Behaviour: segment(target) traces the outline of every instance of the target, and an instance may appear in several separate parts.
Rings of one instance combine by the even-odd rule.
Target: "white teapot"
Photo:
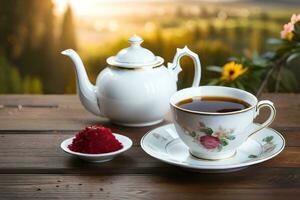
[[[192,87],[199,86],[201,75],[201,65],[198,55],[191,51],[186,46],[182,49],[178,49],[172,63],[168,63],[167,69],[163,64],[165,59],[155,55],[147,49],[140,46],[143,41],[141,37],[134,35],[129,39],[130,47],[121,50],[116,56],[112,56],[107,59],[108,66],[99,74],[96,81],[96,85],[91,84],[89,80],[83,64],[79,56],[74,50],[70,49],[63,51],[62,54],[71,58],[75,65],[77,85],[77,91],[82,103],[87,110],[96,115],[107,117],[114,123],[127,126],[144,126],[153,125],[161,122],[168,111],[170,107],[169,102],[171,95],[177,91],[177,78],[180,71],[182,70],[180,66],[180,58],[183,56],[189,56],[193,59],[195,71]]]

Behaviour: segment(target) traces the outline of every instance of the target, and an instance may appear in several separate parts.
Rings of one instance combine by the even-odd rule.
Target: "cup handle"
[[[263,100],[259,101],[256,107],[256,111],[254,119],[255,118],[259,115],[259,113],[260,109],[264,107],[268,107],[269,108],[271,112],[269,116],[265,122],[264,122],[252,132],[250,133],[248,137],[261,130],[266,127],[267,127],[272,123],[275,118],[276,114],[276,110],[274,106],[273,102],[272,102],[268,100]]]
[[[181,49],[179,48],[178,47],[175,55],[173,59],[173,63],[168,63],[168,70],[171,71],[177,82],[178,78],[178,74],[182,71],[182,69],[180,65],[180,60],[183,56],[187,56],[191,57],[194,63],[194,78],[193,82],[192,87],[198,87],[200,83],[201,75],[201,65],[200,60],[197,54],[193,52],[186,46],[185,47]]]

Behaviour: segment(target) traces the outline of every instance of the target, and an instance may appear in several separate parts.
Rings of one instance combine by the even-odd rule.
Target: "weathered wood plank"
[[[199,174],[187,172],[154,159],[143,152],[139,145],[140,138],[148,131],[156,127],[133,128],[121,127],[111,124],[106,118],[98,118],[84,110],[76,96],[56,96],[52,95],[44,96],[23,96],[18,95],[6,96],[0,96],[0,199],[105,199],[159,199],[163,198],[168,199],[274,199],[289,199],[300,195],[300,109],[300,95],[290,94],[266,94],[262,99],[269,99],[274,101],[278,111],[278,115],[273,126],[282,131],[287,141],[287,147],[280,155],[269,161],[249,168],[239,172],[224,174]],[[134,140],[134,147],[123,155],[110,162],[99,164],[90,164],[71,157],[60,150],[59,145],[62,140],[71,136],[84,127],[91,124],[103,124],[109,127],[114,131],[128,136]],[[169,115],[166,121],[162,124],[171,122]]]
[[[300,195],[300,168],[288,169],[265,168],[260,170],[246,170],[234,173],[220,174],[198,174],[181,171],[175,174],[144,175],[115,175],[107,176],[93,175],[93,176],[79,175],[0,175],[0,199],[31,199],[35,198],[44,199],[163,199],[228,199],[232,200],[249,199],[275,199],[292,199]]]
[[[173,173],[179,170],[174,167],[161,162],[147,155],[139,146],[139,142],[143,134],[136,132],[132,132],[122,133],[133,139],[134,145],[130,150],[119,157],[110,162],[101,164],[89,164],[72,157],[61,150],[59,146],[61,141],[74,135],[76,132],[42,132],[45,134],[32,134],[28,133],[24,134],[19,133],[19,134],[10,133],[6,134],[0,134],[0,173],[85,173],[94,173],[98,174],[115,173],[120,173],[124,174],[129,173],[139,173],[143,174],[152,173]],[[284,135],[287,141],[287,147],[279,156],[258,166],[262,168],[267,167],[285,167],[294,168],[300,167],[300,132],[284,132]]]
[[[54,143],[58,143],[63,140],[73,136],[79,132],[75,130],[69,131],[0,131],[0,144],[5,145],[10,144],[13,146],[18,143],[22,140],[27,140],[29,146],[34,140],[38,140],[41,143],[47,144],[50,139],[55,139]],[[138,128],[122,127],[114,125],[112,126],[107,126],[113,131],[111,132],[122,134],[128,136],[133,141],[134,145],[139,145],[142,137],[146,134],[148,130],[151,130],[151,127],[145,128]],[[286,147],[300,147],[300,130],[286,130],[278,130],[284,137],[286,141]],[[56,144],[51,144],[54,145]]]
[[[97,117],[87,112],[82,106],[77,96],[73,95],[52,95],[38,96],[18,95],[6,96],[0,95],[0,104],[5,106],[0,108],[0,130],[79,130],[86,125],[95,124],[101,124],[110,125],[108,119]],[[300,128],[299,118],[300,120],[300,95],[292,94],[267,94],[261,98],[273,100],[278,110],[276,119],[272,126],[278,128],[290,128],[288,129]],[[171,118],[169,114],[166,118],[167,123],[171,122]],[[261,121],[264,116],[264,110],[260,119]],[[17,105],[23,105],[21,109]]]
[[[108,126],[115,126],[110,123],[108,119],[101,117],[97,117],[89,113],[80,106],[79,104],[76,108],[68,108],[70,107],[62,108],[61,106],[48,108],[47,107],[39,108],[27,107],[23,107],[21,110],[17,108],[4,108],[0,109],[0,130],[64,130],[79,130],[88,125],[101,124]],[[169,123],[171,122],[168,119],[159,125]]]
[[[0,95],[0,105],[16,105],[14,106],[23,105],[27,106],[44,105],[42,106],[51,105],[67,105],[71,106],[74,105],[78,105],[81,103],[80,102],[76,95]]]

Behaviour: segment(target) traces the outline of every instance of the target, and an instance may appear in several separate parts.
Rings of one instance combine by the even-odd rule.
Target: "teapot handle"
[[[172,72],[174,76],[176,81],[178,80],[178,75],[182,70],[181,66],[180,65],[180,60],[183,56],[187,56],[191,57],[194,63],[194,67],[195,71],[194,74],[194,78],[193,82],[192,87],[198,87],[200,83],[201,75],[201,65],[200,60],[197,54],[193,52],[186,46],[185,47],[181,49],[179,48],[178,47],[175,55],[173,59],[173,63],[168,63],[168,70]]]

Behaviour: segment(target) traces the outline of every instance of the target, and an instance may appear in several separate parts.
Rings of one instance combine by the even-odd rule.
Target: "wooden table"
[[[204,174],[188,172],[176,167],[161,162],[145,154],[139,144],[141,137],[148,131],[156,127],[134,128],[120,127],[109,123],[107,119],[96,117],[84,110],[76,96],[0,96],[0,199],[92,199],[170,199],[239,199],[287,199],[300,199],[300,95],[290,94],[266,94],[263,98],[273,100],[277,108],[278,114],[276,119],[272,126],[283,134],[287,142],[285,150],[278,156],[271,160],[238,172],[221,174]],[[134,146],[124,154],[110,162],[99,164],[92,164],[83,162],[64,153],[59,147],[61,141],[72,136],[82,128],[92,124],[102,124],[110,128],[115,132],[129,136],[134,142]],[[170,123],[170,118],[168,115],[166,120],[159,125]]]

